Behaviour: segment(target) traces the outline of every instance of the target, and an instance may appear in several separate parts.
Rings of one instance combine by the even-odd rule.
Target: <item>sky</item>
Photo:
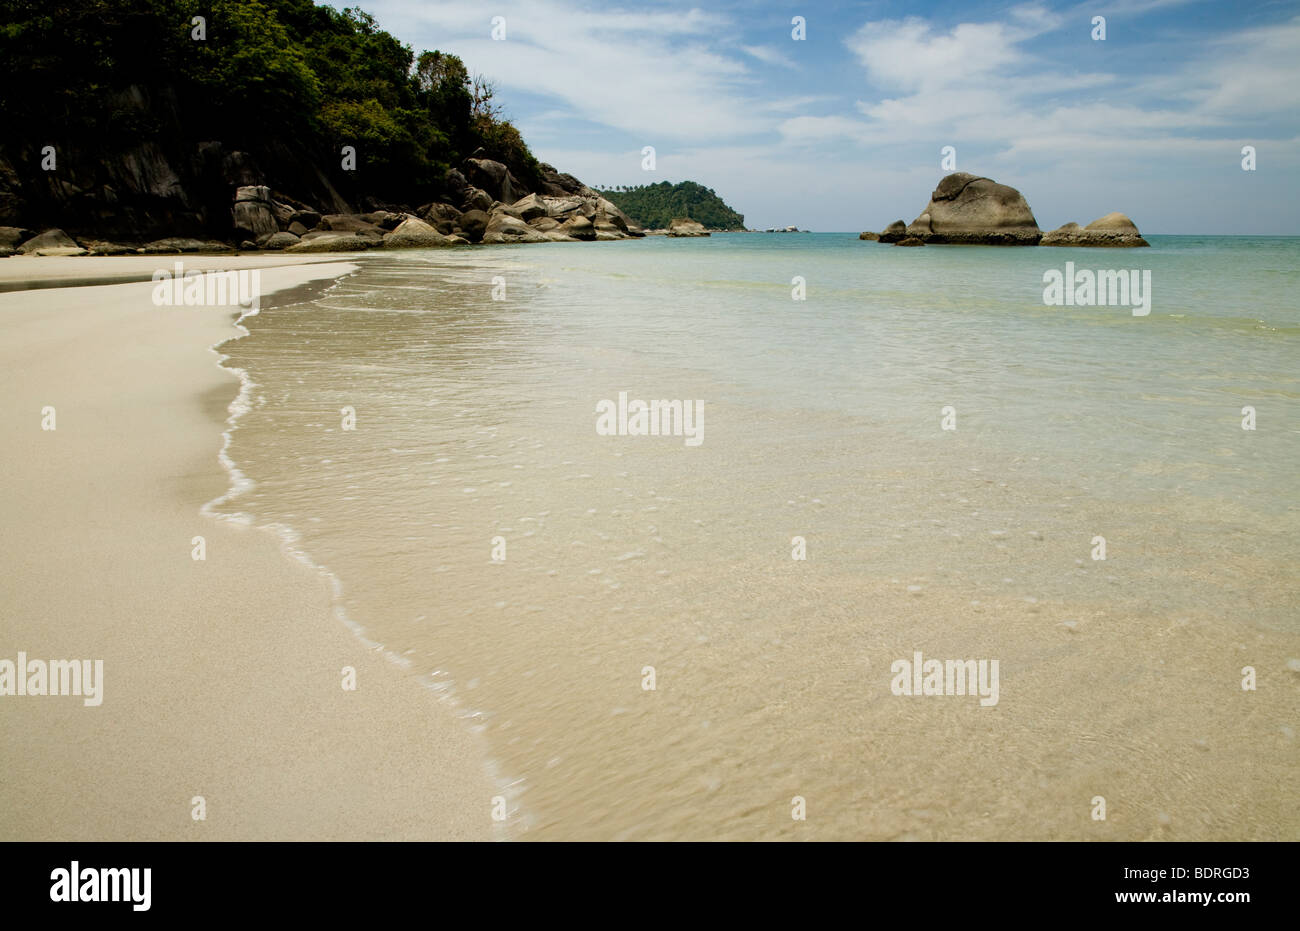
[[[1082,3],[878,2],[590,2],[575,0],[350,0],[331,6],[361,6],[413,50],[438,49],[460,55],[470,70],[494,82],[498,100],[538,157],[596,187],[693,180],[712,188],[754,228],[791,225],[818,231],[880,230],[893,221],[915,219],[944,174],[943,147],[955,148],[955,168],[1019,188],[1045,231],[1072,220],[1084,224],[1115,210],[1128,214],[1144,233],[1300,235],[1300,0],[1221,3],[1210,0],[1102,0]],[[1244,145],[1255,147],[1255,171],[1242,170]],[[645,146],[654,147],[654,171],[643,169]],[[1093,38],[1098,16],[1105,19],[1105,39]],[[796,39],[794,17],[803,17],[805,38]]]

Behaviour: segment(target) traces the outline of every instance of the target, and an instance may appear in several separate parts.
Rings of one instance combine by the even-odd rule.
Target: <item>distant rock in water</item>
[[[932,194],[930,202],[914,222],[907,227],[907,234],[926,243],[947,243],[1001,245],[1036,245],[1043,236],[1030,208],[1018,190],[986,178],[958,171],[943,178]]]
[[[687,218],[674,218],[668,228],[667,237],[688,237],[709,236],[710,234],[699,221]]]
[[[1086,227],[1081,227],[1076,223],[1068,223],[1044,235],[1040,244],[1046,246],[1121,247],[1146,247],[1150,244],[1141,236],[1135,224],[1123,213],[1113,212],[1092,222]]]
[[[1027,202],[1015,188],[964,172],[956,172],[943,178],[932,194],[929,204],[910,225],[897,220],[879,234],[863,232],[858,238],[901,245],[948,244],[1082,246],[1148,246],[1132,221],[1122,213],[1111,213],[1082,228],[1071,222],[1047,234],[1043,234]]]

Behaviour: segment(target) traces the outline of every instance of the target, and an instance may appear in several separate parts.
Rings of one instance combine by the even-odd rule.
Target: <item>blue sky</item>
[[[1122,210],[1148,233],[1300,234],[1300,2],[1219,3],[1206,0],[1140,0],[1078,3],[826,2],[589,3],[582,0],[351,0],[377,17],[382,26],[416,49],[449,50],[496,84],[499,100],[539,157],[595,186],[693,179],[713,188],[754,227],[795,225],[816,230],[879,230],[895,219],[913,220],[942,176],[941,148],[956,147],[956,167],[1020,188],[1044,230]],[[1257,147],[1257,171],[1242,171],[1242,146]],[[642,170],[642,147],[656,147],[656,171]],[[805,17],[806,40],[792,39],[792,17]],[[1092,39],[1094,16],[1106,17],[1106,40]],[[505,40],[490,37],[495,16],[505,19]]]

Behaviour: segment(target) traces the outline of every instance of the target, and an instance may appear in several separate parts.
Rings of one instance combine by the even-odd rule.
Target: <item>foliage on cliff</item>
[[[712,230],[744,230],[744,217],[732,209],[711,189],[692,181],[673,183],[665,181],[654,184],[637,186],[622,186],[600,190],[602,194],[645,229],[666,229],[674,218],[691,218]]]
[[[286,152],[326,173],[343,191],[415,203],[435,195],[446,169],[483,147],[485,156],[505,162],[520,181],[536,183],[540,167],[517,131],[491,103],[491,87],[473,79],[461,59],[438,51],[416,54],[359,9],[336,10],[304,0],[6,0],[0,7],[0,56],[11,79],[0,84],[0,109],[8,157],[27,160],[33,147],[94,151],[109,158],[151,142],[173,151],[179,134],[187,145],[213,140],[272,162],[292,163]],[[357,172],[342,172],[340,152],[345,144],[357,148]],[[203,17],[203,38],[196,37],[194,17]]]

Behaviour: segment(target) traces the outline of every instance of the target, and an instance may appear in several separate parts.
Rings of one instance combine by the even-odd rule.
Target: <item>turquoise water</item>
[[[845,234],[727,234],[714,237],[403,252],[362,257],[361,270],[318,299],[265,309],[225,351],[256,383],[229,452],[254,485],[226,507],[295,531],[300,547],[339,578],[347,615],[454,701],[490,745],[497,769],[511,776],[512,823],[523,837],[809,837],[1297,838],[1293,783],[1297,702],[1287,661],[1300,653],[1294,549],[1300,514],[1295,465],[1300,449],[1300,239],[1151,236],[1152,249],[890,248]],[[1003,697],[995,710],[890,694],[888,667],[911,652],[1001,660]],[[628,397],[704,401],[703,444],[691,448],[678,437],[599,436],[595,428],[598,402]],[[1044,306],[1044,271],[1076,267],[1150,270],[1153,308]],[[1274,685],[1243,702],[1238,672],[1247,662],[1267,671]],[[1098,792],[1125,801],[1107,825],[1091,822],[1086,804]],[[798,827],[788,816],[792,795],[814,798],[823,818]],[[641,687],[646,665],[662,677],[654,692]],[[341,408],[356,411],[357,430],[341,429]],[[792,560],[793,537],[804,537],[808,559]],[[1256,430],[1242,430],[1244,406],[1255,408]],[[796,276],[805,282],[806,300],[791,299]]]

